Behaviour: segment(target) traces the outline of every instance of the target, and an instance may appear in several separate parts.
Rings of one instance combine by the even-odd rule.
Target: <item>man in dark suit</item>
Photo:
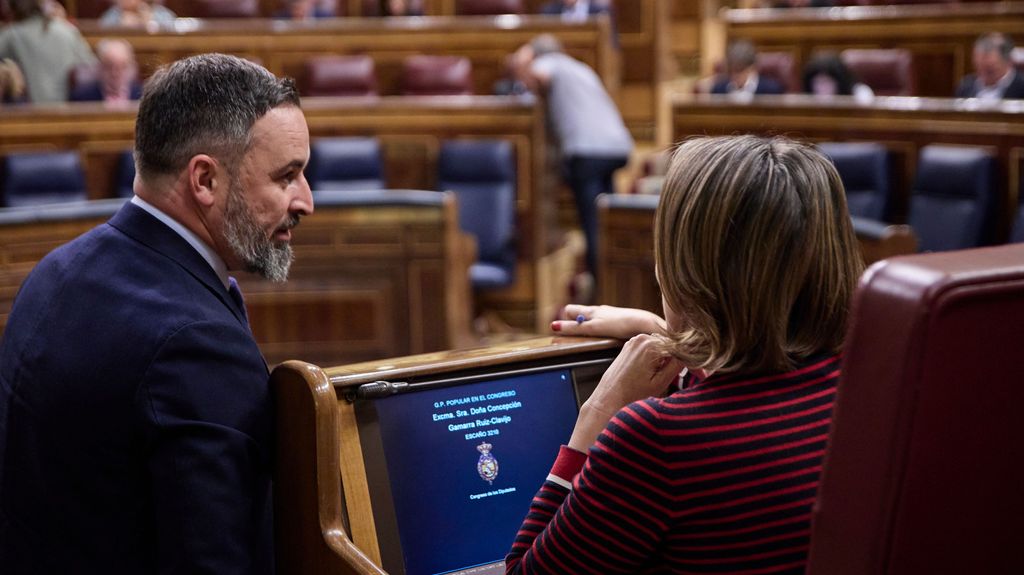
[[[1011,99],[1024,99],[1024,76],[1015,69],[1011,57],[1014,46],[1009,36],[1001,33],[991,33],[981,36],[975,43],[973,53],[974,74],[966,76],[956,90],[955,97],[962,98],[978,98],[990,100]]]
[[[710,92],[714,94],[734,94],[761,95],[782,94],[786,91],[783,86],[774,79],[760,75],[756,67],[757,51],[753,44],[745,40],[736,40],[727,47],[726,62],[727,75],[716,81]]]
[[[0,349],[0,564],[6,575],[33,573],[228,573],[273,574],[271,477],[273,432],[267,368],[249,329],[245,309],[230,271],[247,270],[274,280],[285,280],[291,260],[291,228],[313,210],[311,193],[302,173],[309,156],[308,131],[292,80],[280,80],[256,64],[230,56],[209,54],[182,60],[157,72],[150,80],[139,108],[136,129],[136,195],[109,221],[46,256],[23,283],[10,314]]]
[[[132,46],[125,40],[104,39],[97,44],[96,51],[98,62],[96,80],[79,86],[73,86],[69,95],[69,101],[102,101],[110,103],[128,102],[141,98],[142,87],[138,80],[138,69]]]

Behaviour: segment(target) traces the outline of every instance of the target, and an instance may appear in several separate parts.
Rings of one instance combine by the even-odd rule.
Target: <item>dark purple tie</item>
[[[243,319],[248,326],[248,319],[247,312],[242,294],[240,290],[237,282],[234,277],[229,277],[229,287],[228,291],[230,296],[241,311]]]

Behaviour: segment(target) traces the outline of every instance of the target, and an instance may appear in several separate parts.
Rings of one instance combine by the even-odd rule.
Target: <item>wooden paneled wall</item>
[[[974,42],[982,33],[999,31],[1018,37],[1024,29],[1024,1],[982,3],[887,6],[789,10],[743,9],[726,11],[725,16],[728,39],[746,38],[755,43],[761,51],[789,52],[794,55],[798,70],[808,61],[815,50],[840,51],[847,48],[906,48],[913,53],[916,96],[947,97],[952,95],[960,79],[972,70],[971,56]]]
[[[723,135],[745,133],[768,135],[780,134],[810,141],[866,141],[883,143],[892,153],[895,167],[893,223],[905,223],[906,212],[920,149],[929,143],[985,147],[997,157],[999,195],[997,219],[993,235],[996,242],[1005,242],[1020,196],[1020,180],[1013,175],[1024,152],[1024,101],[1011,101],[985,106],[971,100],[907,98],[876,98],[872,104],[859,104],[847,96],[825,101],[810,96],[792,95],[776,97],[759,97],[748,103],[741,103],[728,97],[679,95],[673,102],[673,140],[678,141],[693,135]]]
[[[312,137],[349,136],[376,136],[382,143],[387,185],[391,188],[433,189],[436,185],[436,163],[441,140],[456,138],[500,138],[513,142],[516,156],[517,193],[516,210],[518,260],[515,284],[503,290],[479,294],[478,301],[483,308],[496,311],[511,326],[528,331],[543,330],[567,296],[566,255],[560,232],[555,228],[554,209],[558,175],[548,156],[543,107],[530,97],[469,96],[453,98],[306,98],[302,104]],[[114,168],[119,153],[133,146],[135,106],[109,108],[99,104],[72,104],[62,106],[9,109],[0,114],[0,155],[14,150],[71,149],[83,154],[92,199],[111,196]]]

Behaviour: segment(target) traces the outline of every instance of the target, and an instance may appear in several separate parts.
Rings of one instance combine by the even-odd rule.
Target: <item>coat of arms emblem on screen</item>
[[[492,444],[485,442],[477,446],[477,450],[481,453],[477,463],[477,470],[480,477],[491,485],[498,475],[499,471],[499,465],[497,459],[491,454]]]

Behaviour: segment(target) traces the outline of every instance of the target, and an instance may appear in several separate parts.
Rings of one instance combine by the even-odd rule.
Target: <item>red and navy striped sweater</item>
[[[507,574],[547,573],[802,573],[807,559],[812,504],[816,496],[840,367],[839,356],[817,357],[793,372],[764,376],[714,375],[702,381],[690,376],[683,389],[666,398],[644,400],[625,407],[610,422],[586,455],[563,446],[549,478],[535,497],[506,561]]]

